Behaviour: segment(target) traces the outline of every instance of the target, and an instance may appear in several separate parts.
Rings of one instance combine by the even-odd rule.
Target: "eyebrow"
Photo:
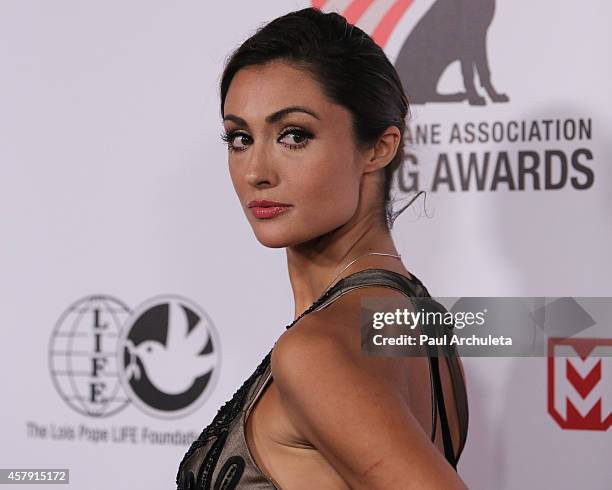
[[[305,107],[301,106],[290,106],[279,110],[269,115],[265,119],[266,123],[271,124],[278,122],[290,113],[299,112],[308,114],[315,118],[321,120],[317,113]],[[227,114],[223,119],[223,121],[229,120],[234,122],[245,127],[249,127],[247,123],[243,118],[233,114]]]

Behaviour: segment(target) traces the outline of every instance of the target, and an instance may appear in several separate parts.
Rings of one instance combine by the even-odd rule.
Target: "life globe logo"
[[[118,413],[131,402],[146,413],[159,418],[180,418],[197,409],[208,397],[216,385],[220,362],[220,342],[212,320],[198,305],[186,298],[175,295],[158,296],[145,302],[133,312],[123,301],[107,295],[91,295],[76,301],[61,315],[52,333],[49,348],[49,368],[54,386],[64,401],[75,411],[90,417],[106,417]]]
[[[217,347],[219,343],[212,321],[205,312],[188,299],[177,296],[159,296],[146,302],[135,311],[118,344],[119,377],[125,391],[136,406],[151,415],[162,418],[180,418],[197,409],[205,400],[216,384],[220,357]]]
[[[117,344],[124,323],[130,315],[130,310],[121,300],[105,295],[96,295],[83,298],[75,302],[61,315],[52,333],[49,348],[49,367],[52,379],[56,389],[64,401],[74,410],[84,415],[94,417],[103,417],[113,415],[126,407],[129,402],[122,390],[117,375],[118,370],[116,354]]]

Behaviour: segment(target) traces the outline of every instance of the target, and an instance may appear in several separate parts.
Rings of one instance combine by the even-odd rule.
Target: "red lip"
[[[292,206],[289,204],[280,202],[265,200],[253,200],[249,202],[248,201],[247,207],[251,208],[256,207],[262,208],[271,207],[285,207]]]

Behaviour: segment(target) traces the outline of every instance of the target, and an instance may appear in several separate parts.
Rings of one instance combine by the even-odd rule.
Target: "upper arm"
[[[311,315],[303,319],[299,328],[285,332],[277,342],[272,355],[272,370],[281,401],[293,423],[306,439],[313,444],[351,487],[356,489],[419,488],[466,488],[454,470],[429,440],[394,383],[398,380],[392,359],[363,356],[358,348],[359,342],[350,342],[345,336],[329,334],[343,327],[329,324],[329,315]]]

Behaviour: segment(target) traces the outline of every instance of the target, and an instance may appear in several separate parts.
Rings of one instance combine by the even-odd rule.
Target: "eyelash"
[[[291,150],[297,150],[305,147],[310,140],[314,138],[313,134],[300,128],[286,128],[278,137],[279,140],[290,134],[306,138],[300,144],[282,144]],[[221,135],[221,139],[228,145],[228,150],[232,152],[236,151],[238,152],[245,151],[247,148],[239,149],[232,146],[232,141],[239,136],[244,136],[250,139],[250,136],[246,133],[239,130],[224,132]]]

